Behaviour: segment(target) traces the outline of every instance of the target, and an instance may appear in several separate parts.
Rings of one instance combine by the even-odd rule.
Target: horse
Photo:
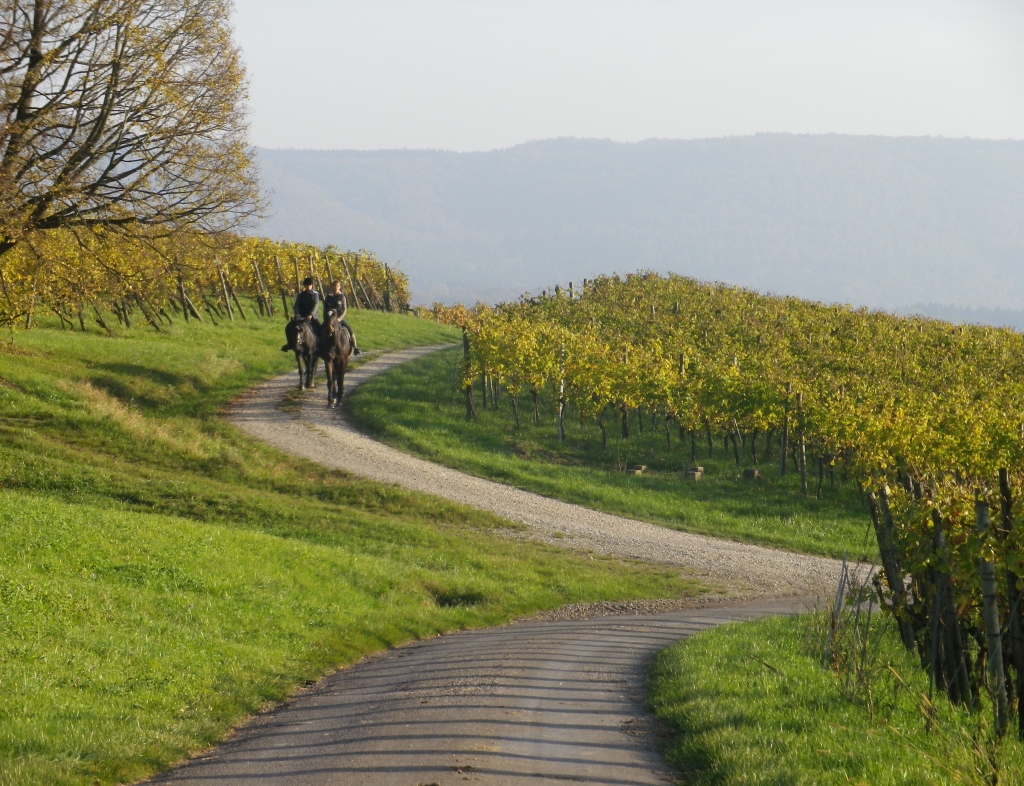
[[[344,390],[344,376],[352,351],[351,339],[348,331],[341,323],[341,318],[334,310],[327,313],[321,332],[318,346],[319,356],[324,360],[327,377],[327,408],[334,408],[341,400]]]
[[[299,378],[298,390],[314,387],[314,377],[319,360],[317,352],[317,337],[308,320],[292,320],[286,327],[286,336],[295,353]]]

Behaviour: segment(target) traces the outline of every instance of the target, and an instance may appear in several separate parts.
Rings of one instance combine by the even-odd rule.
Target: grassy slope
[[[998,748],[975,743],[986,739],[990,716],[987,708],[974,717],[955,709],[946,701],[937,698],[930,717],[935,732],[926,732],[927,676],[904,650],[890,627],[872,649],[870,709],[863,690],[844,695],[843,681],[820,665],[822,634],[821,616],[812,615],[799,618],[777,618],[722,627],[680,642],[661,652],[650,669],[648,686],[654,713],[678,732],[665,749],[670,760],[686,774],[686,783],[731,786],[762,784],[871,784],[875,786],[993,783],[992,755],[998,749],[1002,768],[998,783],[1024,783],[1024,746],[1008,736]]]
[[[297,685],[373,650],[442,631],[499,622],[519,613],[572,601],[686,594],[695,586],[667,571],[562,555],[549,548],[494,537],[500,519],[447,502],[347,477],[264,448],[219,418],[225,403],[259,380],[291,367],[291,357],[279,352],[282,323],[253,321],[218,327],[176,325],[164,335],[139,326],[117,339],[46,329],[23,334],[0,354],[0,771],[0,783],[103,783],[135,780],[215,741],[247,714],[287,695]],[[413,318],[362,313],[352,319],[366,349],[448,341],[451,331]]]
[[[835,557],[869,558],[876,552],[866,513],[851,484],[823,485],[821,500],[801,497],[795,472],[780,481],[777,470],[763,467],[765,478],[758,482],[743,481],[733,459],[723,454],[720,442],[708,458],[706,442],[698,443],[698,459],[708,474],[699,484],[681,480],[680,470],[689,464],[689,445],[681,446],[676,432],[672,434],[672,448],[668,450],[663,427],[638,433],[636,420],[632,420],[633,436],[627,442],[618,438],[618,421],[608,418],[609,447],[602,452],[599,428],[591,422],[584,428],[570,418],[566,421],[567,442],[557,443],[551,402],[545,395],[541,408],[541,425],[533,425],[529,396],[521,397],[521,429],[513,430],[510,398],[501,397],[499,411],[481,411],[477,422],[466,422],[464,403],[455,386],[461,350],[454,349],[415,361],[369,382],[353,394],[353,414],[359,423],[388,443],[446,465],[560,499],[689,531]],[[651,470],[640,478],[614,470],[616,464],[647,464]]]

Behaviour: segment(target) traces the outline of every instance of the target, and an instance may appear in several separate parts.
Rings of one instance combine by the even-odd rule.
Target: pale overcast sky
[[[462,151],[501,148],[529,140],[568,136],[634,141],[649,138],[695,138],[773,132],[962,136],[1024,139],[1024,2],[991,0],[705,0],[690,2],[583,0],[289,0],[236,0],[236,38],[243,49],[251,78],[252,138],[257,146],[330,149],[437,148]]]

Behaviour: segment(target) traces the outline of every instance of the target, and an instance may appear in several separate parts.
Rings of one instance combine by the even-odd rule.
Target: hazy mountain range
[[[629,144],[598,140],[557,139],[486,152],[260,150],[265,185],[272,193],[272,214],[258,230],[273,237],[373,250],[409,274],[416,302],[497,300],[604,273],[654,269],[824,300],[906,310],[910,304],[942,304],[987,310],[962,313],[1011,315],[1024,305],[1024,141],[765,134],[755,136],[688,141],[654,140]]]

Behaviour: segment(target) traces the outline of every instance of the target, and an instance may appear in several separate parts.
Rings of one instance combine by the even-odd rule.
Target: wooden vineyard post
[[[1007,590],[1008,625],[1010,636],[1010,651],[1015,673],[1014,693],[1018,704],[1018,737],[1024,739],[1024,709],[1021,705],[1024,694],[1024,606],[1024,594],[1017,588],[1021,578],[1012,570],[1007,570],[1006,576]],[[1008,468],[1000,468],[999,473],[1003,537],[1009,537],[1014,525],[1012,512],[1013,498],[1009,480]]]
[[[296,295],[300,292],[302,288],[301,283],[301,279],[300,275],[299,264],[297,256],[293,256],[293,261],[295,280],[295,291]]]
[[[906,593],[903,575],[899,568],[895,544],[894,525],[891,510],[888,503],[888,488],[883,485],[879,497],[872,491],[868,496],[871,515],[876,533],[880,556],[885,577],[893,594],[893,612],[897,620],[903,645],[909,651],[914,651],[916,645],[914,633],[910,620],[906,616]]]
[[[340,258],[347,280],[348,278],[349,287],[352,293],[353,302],[354,308],[361,308],[352,275],[350,271],[346,260],[343,253]]]
[[[226,271],[223,271],[222,275],[228,291],[243,320],[248,320],[243,307],[235,292],[234,288]],[[217,266],[220,266],[219,261]]]
[[[279,258],[276,254],[274,258],[276,267],[280,294],[282,301],[285,318],[290,318],[288,303],[284,281],[283,269]]]
[[[792,389],[791,383],[786,383],[785,390],[785,396],[783,406],[783,415],[780,438],[780,477],[785,477],[787,470],[788,458],[787,454],[788,450],[789,420],[789,399]]]
[[[359,276],[359,272],[358,257],[353,264],[354,271],[353,276],[361,291],[363,299],[367,303],[367,307],[373,310],[379,310],[376,298],[371,298],[367,291],[366,287]]]
[[[230,321],[234,321],[233,311],[231,306],[229,293],[225,275],[219,261],[217,263],[217,271],[219,275],[224,302]]]
[[[147,309],[140,295],[137,290],[133,289],[132,288],[131,293],[145,319],[157,332],[162,332],[155,314],[153,313],[151,309]]]
[[[266,312],[267,316],[274,316],[274,309],[272,299],[270,295],[269,290],[262,276],[261,270],[257,258],[251,260],[254,271],[257,285],[259,292],[259,298]]]
[[[933,507],[932,514],[934,528],[933,549],[935,562],[934,573],[936,592],[936,604],[933,610],[933,625],[931,667],[932,677],[936,685],[943,689],[954,703],[959,703],[973,710],[974,701],[964,649],[964,637],[958,617],[952,582],[949,574],[948,555],[943,521],[938,511]]]
[[[200,322],[204,322],[200,313],[186,292],[183,277],[179,275],[178,281],[179,285],[179,293],[183,303],[188,313],[195,319]]]
[[[808,495],[807,480],[806,451],[806,445],[803,424],[802,399],[802,393],[797,393],[796,398],[797,416],[799,428],[798,455],[798,460],[800,473],[801,493],[804,497]]]
[[[1000,738],[1004,735],[1007,727],[1007,700],[1001,631],[998,607],[998,589],[994,561],[986,558],[984,550],[979,560],[983,607],[983,618],[987,648],[987,668],[989,688],[995,705],[995,719],[997,734]],[[979,494],[976,498],[975,505],[977,532],[982,541],[983,548],[991,529],[990,516],[987,502]]]
[[[387,263],[384,264],[385,278],[384,307],[385,311],[389,313],[392,312],[391,295],[391,274],[390,269]]]
[[[471,349],[469,337],[467,329],[463,325],[462,329],[463,335],[464,363],[464,375],[466,379],[464,382],[464,391],[466,406],[466,416],[467,420],[471,420],[476,419],[476,414],[473,396],[473,383],[469,373],[471,366],[471,360],[470,353]]]
[[[565,395],[565,379],[564,375],[565,365],[565,348],[563,344],[560,353],[560,369],[559,386],[558,409],[558,422],[557,427],[558,439],[561,443],[565,441],[564,416],[566,402]]]

